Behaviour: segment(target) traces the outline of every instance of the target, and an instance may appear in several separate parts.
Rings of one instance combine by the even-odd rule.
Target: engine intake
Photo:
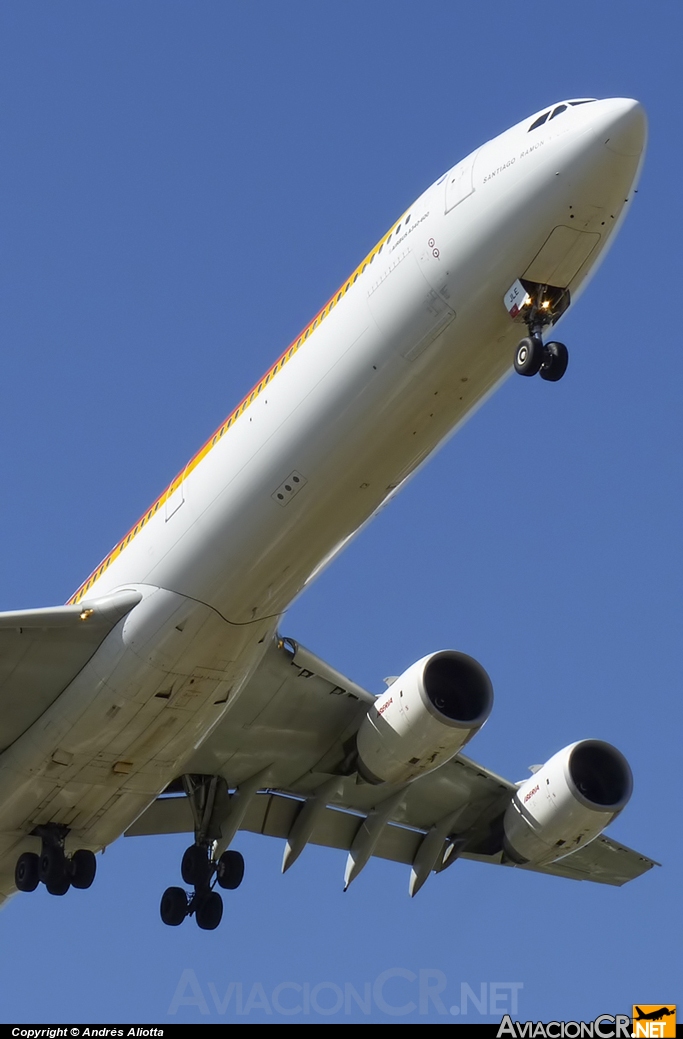
[[[610,809],[614,811],[620,810],[627,804],[632,792],[633,782],[631,770],[624,756],[610,744],[595,740],[587,740],[575,744],[568,757],[567,768],[569,778],[574,787],[576,795],[590,807]]]
[[[446,719],[459,727],[483,724],[491,711],[493,695],[490,680],[480,664],[471,657],[452,651],[445,651],[432,655],[423,669],[423,688],[428,701],[441,719]]]

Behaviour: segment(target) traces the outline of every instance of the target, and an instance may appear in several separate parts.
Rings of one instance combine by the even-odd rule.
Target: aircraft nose
[[[629,157],[639,156],[644,150],[647,134],[647,121],[644,109],[635,99],[619,98],[609,101],[609,112],[607,113],[605,146],[611,151],[620,156]]]

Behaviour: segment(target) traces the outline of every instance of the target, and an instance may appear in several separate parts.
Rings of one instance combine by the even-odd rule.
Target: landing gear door
[[[477,152],[473,152],[454,167],[447,175],[445,182],[445,212],[447,213],[474,191],[473,180],[473,168]]]

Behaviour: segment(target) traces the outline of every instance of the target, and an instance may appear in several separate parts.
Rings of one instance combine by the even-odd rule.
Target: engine
[[[539,771],[519,786],[504,816],[504,850],[509,859],[518,863],[548,864],[576,851],[597,837],[625,806],[630,799],[633,783],[631,770],[624,756],[610,744],[596,740],[585,740],[573,744],[556,753]]]
[[[453,651],[441,651],[423,658],[407,669],[371,707],[357,734],[358,771],[365,780],[372,783],[394,783],[407,782],[437,768],[459,751],[487,720],[493,706],[493,689],[487,673],[477,661],[467,655]]]

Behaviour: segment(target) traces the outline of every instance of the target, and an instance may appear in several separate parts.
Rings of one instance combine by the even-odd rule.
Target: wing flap
[[[247,831],[283,839],[287,838],[302,804],[301,800],[271,792],[263,792],[253,799],[240,828]],[[184,797],[161,797],[154,802],[126,832],[126,837],[189,832],[193,831],[193,819],[188,800]],[[322,814],[310,838],[312,844],[349,851],[365,817],[329,806]],[[374,853],[376,857],[408,864],[412,863],[423,834],[401,826],[388,824],[384,829]]]
[[[549,866],[541,867],[501,862],[501,854],[489,855],[461,852],[462,858],[577,880],[586,880],[618,887],[647,872],[659,863],[609,838],[601,836],[580,850]],[[285,840],[289,835],[303,802],[298,798],[271,791],[263,791],[252,799],[240,829]],[[187,832],[193,832],[193,818],[187,797],[161,797],[154,802],[126,832],[126,837]],[[367,816],[338,806],[328,806],[321,815],[309,839],[312,844],[348,851]],[[427,830],[404,826],[396,820],[391,820],[383,829],[372,856],[411,865]]]

